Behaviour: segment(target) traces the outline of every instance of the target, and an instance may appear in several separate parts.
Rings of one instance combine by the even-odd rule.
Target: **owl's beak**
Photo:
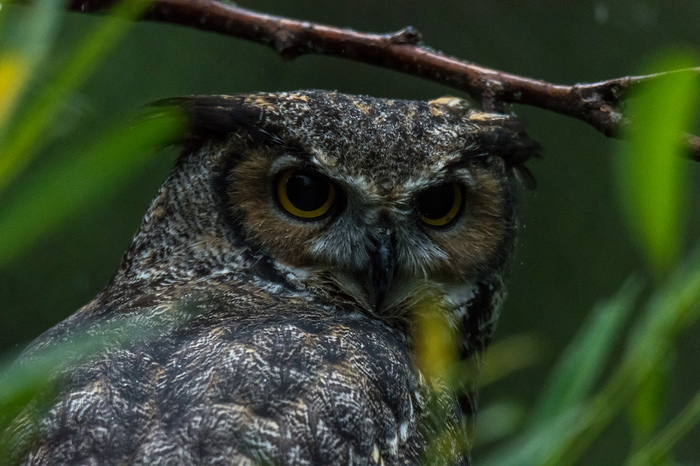
[[[374,243],[375,248],[372,253],[372,296],[375,309],[379,309],[384,300],[392,282],[396,261],[394,242],[390,228],[382,226],[382,228]]]

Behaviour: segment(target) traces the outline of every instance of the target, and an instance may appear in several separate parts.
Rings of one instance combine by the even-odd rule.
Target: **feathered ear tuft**
[[[499,118],[487,123],[479,132],[477,138],[479,149],[503,159],[511,170],[515,178],[525,187],[529,189],[534,189],[537,183],[533,175],[525,165],[526,162],[535,157],[540,157],[541,151],[541,145],[529,137],[524,130],[524,124],[514,117],[505,117]]]
[[[246,105],[241,97],[235,96],[191,96],[185,97],[172,98],[156,101],[149,105],[153,108],[177,108],[184,112],[188,133],[182,139],[197,139],[202,137],[222,139],[226,139],[233,133],[241,131],[255,140],[263,140],[269,143],[283,143],[278,137],[270,132],[269,128],[263,128],[266,119],[264,110]]]

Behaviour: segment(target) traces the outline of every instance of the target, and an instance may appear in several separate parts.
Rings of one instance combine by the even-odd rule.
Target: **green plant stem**
[[[648,443],[630,458],[625,464],[629,466],[641,466],[659,463],[670,451],[673,446],[692,428],[700,422],[700,391],[693,398],[675,418]]]

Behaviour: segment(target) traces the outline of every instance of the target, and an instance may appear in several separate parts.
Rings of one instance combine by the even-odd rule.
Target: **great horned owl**
[[[473,111],[460,99],[448,98],[428,102],[391,100],[321,91],[308,92],[195,97],[167,101],[188,111],[192,127],[174,171],[158,193],[113,278],[94,300],[35,341],[17,364],[25,364],[83,333],[104,340],[98,352],[52,371],[56,389],[18,414],[5,436],[16,462],[33,464],[409,464],[424,462],[468,464],[470,454],[456,442],[445,441],[444,431],[458,432],[473,407],[473,398],[446,390],[432,390],[415,361],[414,338],[420,304],[428,295],[459,340],[459,357],[466,359],[485,348],[497,318],[503,292],[502,279],[512,255],[516,226],[510,176],[537,148],[511,116]],[[133,329],[156,329],[146,338],[117,343],[113,333],[101,334],[106,325],[118,329],[123,322]],[[431,417],[432,407],[440,407],[440,415]]]

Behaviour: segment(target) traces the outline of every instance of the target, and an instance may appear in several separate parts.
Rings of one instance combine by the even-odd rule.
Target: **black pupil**
[[[301,171],[293,174],[288,178],[286,186],[287,196],[290,202],[297,208],[303,211],[313,211],[318,209],[324,205],[328,198],[330,189],[328,181],[321,176],[306,172]]]
[[[422,215],[431,220],[437,220],[447,215],[453,206],[455,199],[455,192],[452,184],[444,184],[439,186],[427,189],[420,196],[418,200],[418,210]]]

